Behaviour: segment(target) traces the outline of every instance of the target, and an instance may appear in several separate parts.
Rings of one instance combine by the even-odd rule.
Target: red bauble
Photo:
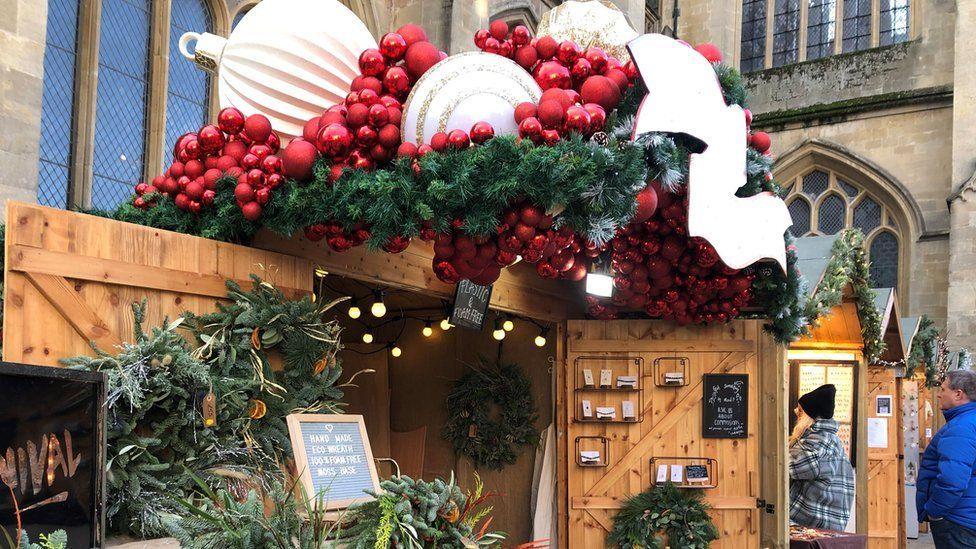
[[[503,20],[499,19],[492,22],[489,27],[489,31],[492,37],[500,41],[504,40],[507,36],[509,31],[509,24]]]
[[[282,173],[287,177],[301,181],[306,181],[311,179],[313,174],[313,165],[318,153],[316,147],[311,143],[307,141],[293,141],[284,148],[281,159]]]
[[[686,247],[684,239],[674,235],[670,235],[664,238],[661,248],[661,255],[666,259],[672,261],[677,260],[682,254]]]
[[[534,140],[540,137],[543,130],[541,122],[535,117],[529,117],[524,119],[519,125],[519,133],[520,137],[532,139]]]
[[[184,175],[190,179],[194,179],[202,175],[205,170],[203,164],[197,160],[191,160],[184,165]]]
[[[368,107],[379,102],[379,95],[376,91],[367,88],[360,91],[358,102]]]
[[[460,278],[454,266],[448,261],[435,262],[433,266],[433,270],[438,279],[446,283],[453,284],[458,282]]]
[[[234,135],[238,134],[244,127],[245,118],[241,111],[233,107],[228,107],[219,111],[217,119],[220,130],[229,134]]]
[[[356,103],[349,106],[348,113],[346,117],[348,125],[352,128],[357,128],[367,123],[368,119],[369,107],[363,104]]]
[[[580,58],[575,61],[570,72],[575,82],[579,82],[583,81],[592,74],[592,66],[590,62],[584,58]]]
[[[247,117],[244,123],[244,131],[248,138],[255,142],[263,143],[268,139],[271,134],[272,130],[271,124],[268,118],[261,114],[254,114]]]
[[[555,253],[550,260],[550,262],[555,268],[561,272],[569,271],[575,265],[575,256],[570,249],[564,249]]]
[[[539,57],[537,49],[529,44],[518,48],[514,54],[514,60],[522,67],[529,72],[533,68],[538,61]]]
[[[337,124],[330,124],[320,130],[316,142],[319,150],[324,154],[331,157],[336,157],[345,155],[351,146],[353,141],[353,134],[347,127]]]
[[[558,277],[560,271],[548,261],[539,261],[536,265],[536,269],[537,273],[541,278],[548,279],[554,279]]]
[[[639,223],[643,222],[651,218],[656,211],[658,202],[657,193],[653,186],[649,185],[638,193],[636,198],[637,204],[636,212],[632,221]]]
[[[620,100],[620,91],[616,83],[604,76],[598,75],[594,75],[586,79],[580,90],[581,97],[585,103],[595,103],[603,107],[605,111],[611,111],[616,107]]]
[[[401,60],[406,51],[407,47],[407,43],[403,36],[397,33],[386,33],[381,39],[379,43],[379,50],[387,60],[396,61]]]
[[[428,40],[426,33],[421,27],[415,24],[406,24],[396,30],[396,33],[402,36],[406,42],[408,47],[414,43]]]
[[[450,130],[448,137],[448,146],[453,149],[458,150],[464,149],[470,147],[470,140],[466,132],[460,129]]]
[[[499,54],[501,50],[501,44],[498,40],[493,37],[490,37],[486,39],[484,47],[484,52],[492,54]]]
[[[537,117],[544,127],[549,128],[561,128],[565,114],[565,109],[558,101],[552,100],[542,100],[538,107]]]
[[[262,209],[261,205],[256,202],[252,201],[244,204],[241,208],[244,218],[251,222],[255,222],[259,220],[262,213]]]
[[[271,174],[280,173],[282,167],[281,158],[278,156],[273,154],[265,157],[261,162],[261,169],[267,174]]]
[[[410,238],[408,237],[398,235],[389,238],[383,246],[384,251],[395,254],[403,252],[410,244]]]
[[[534,103],[528,102],[522,102],[515,109],[514,116],[516,123],[520,124],[525,118],[537,116],[537,107]]]
[[[215,125],[207,125],[199,130],[198,139],[202,149],[208,153],[213,153],[221,148],[225,142],[223,132]]]
[[[574,64],[579,57],[581,52],[578,46],[572,40],[564,40],[557,45],[556,57],[563,65],[570,66]]]
[[[387,69],[383,78],[383,85],[388,92],[395,95],[404,95],[410,90],[410,79],[405,69],[399,66],[395,66]]]
[[[417,156],[418,152],[418,148],[415,144],[408,142],[404,142],[399,145],[397,152],[397,157],[413,157]]]
[[[557,61],[545,61],[536,69],[535,80],[543,90],[554,88],[569,88],[572,82],[569,70]]]
[[[765,153],[770,149],[771,141],[769,134],[765,132],[760,131],[752,134],[751,137],[751,144],[754,149],[761,153]]]
[[[389,120],[389,115],[387,107],[386,107],[381,104],[374,104],[369,109],[367,120],[369,125],[373,128],[378,130],[387,124]]]
[[[696,46],[693,48],[711,63],[721,63],[723,59],[722,51],[715,45],[711,43],[703,43]]]
[[[222,150],[223,155],[229,156],[239,163],[247,153],[247,147],[242,141],[234,141],[225,144]]]
[[[194,138],[186,141],[183,149],[180,153],[185,156],[187,161],[188,160],[196,159],[200,158],[202,151],[198,140],[194,136]]]
[[[551,146],[555,145],[561,139],[560,135],[558,131],[553,129],[545,129],[542,133],[542,139],[545,144]]]
[[[391,150],[396,149],[400,143],[400,135],[399,130],[394,124],[388,124],[381,128],[378,135],[379,144],[385,148]]]
[[[370,147],[375,144],[378,139],[378,134],[376,130],[369,126],[361,126],[356,132],[356,140],[358,144],[364,147]]]
[[[671,276],[671,268],[669,262],[660,256],[652,256],[647,262],[647,267],[650,278],[656,280],[667,278]]]
[[[588,270],[586,264],[582,261],[577,260],[570,269],[562,273],[562,277],[568,280],[577,282],[581,281],[586,277]]]
[[[482,121],[481,122],[477,122],[471,127],[470,134],[471,141],[477,144],[482,144],[494,137],[494,129],[490,123]]]
[[[606,112],[603,107],[595,103],[586,103],[583,107],[590,116],[590,132],[595,133],[603,130],[606,123]]]
[[[540,104],[545,101],[554,101],[560,104],[563,109],[563,111],[574,104],[568,93],[572,90],[566,90],[559,88],[551,88],[545,91],[544,91],[540,98],[539,102]]]
[[[590,64],[594,73],[602,74],[606,68],[608,59],[607,54],[599,47],[592,46],[587,48],[584,53],[584,57]]]
[[[566,131],[584,134],[589,133],[591,121],[590,116],[584,108],[579,106],[572,106],[567,109],[564,127]]]
[[[479,285],[485,286],[494,283],[500,277],[500,267],[496,265],[488,265],[478,275],[471,278],[471,281]]]
[[[523,25],[518,25],[512,30],[511,35],[512,42],[517,46],[523,46],[529,43],[531,38],[531,33],[527,27]]]
[[[486,41],[491,35],[487,29],[480,29],[475,32],[474,37],[474,42],[477,48],[483,50],[485,46]]]
[[[550,59],[555,56],[558,48],[558,44],[555,39],[550,36],[543,36],[538,39],[536,43],[536,48],[541,59]]]
[[[622,92],[628,88],[631,82],[622,69],[610,69],[605,72],[604,75],[618,85],[618,89]]]
[[[753,120],[753,116],[750,110],[748,109],[743,109],[744,117],[745,115],[746,124],[747,128],[751,126]]]
[[[431,42],[421,41],[408,46],[405,56],[405,66],[410,76],[416,79],[423,75],[427,70],[440,61],[440,52]]]

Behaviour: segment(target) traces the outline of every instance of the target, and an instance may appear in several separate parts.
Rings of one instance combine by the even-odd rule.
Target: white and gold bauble
[[[623,63],[631,59],[625,45],[640,34],[630,25],[624,13],[608,0],[590,0],[586,1],[570,0],[555,7],[543,15],[539,23],[536,36],[552,36],[556,41],[571,40],[584,49],[591,46],[599,47]]]
[[[378,45],[363,22],[338,0],[263,0],[244,16],[227,39],[213,34],[187,32],[180,39],[180,53],[203,69],[217,74],[220,108],[236,107],[246,115],[259,113],[267,116],[284,142],[301,135],[304,123],[343,100],[350,90],[352,80],[359,74],[358,57],[362,51]],[[192,54],[188,48],[193,41],[195,45]]]
[[[429,142],[432,135],[457,129],[469,132],[474,124],[481,121],[491,123],[496,135],[517,134],[518,128],[514,118],[515,107],[522,102],[538,102],[543,92],[530,74],[512,60],[498,55],[481,52],[468,52],[450,56],[431,67],[415,84],[405,104],[401,128],[402,140],[419,145]]]

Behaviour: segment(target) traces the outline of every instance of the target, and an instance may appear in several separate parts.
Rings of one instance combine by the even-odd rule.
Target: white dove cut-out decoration
[[[648,91],[637,112],[633,138],[650,132],[683,133],[701,142],[705,150],[691,154],[688,184],[688,235],[705,238],[714,248],[724,263],[739,270],[765,258],[774,260],[786,271],[785,231],[792,223],[785,202],[768,191],[745,199],[735,196],[736,190],[746,183],[746,129],[744,112],[738,105],[726,106],[715,71],[709,62],[692,48],[662,34],[645,34],[628,43],[628,48]]]

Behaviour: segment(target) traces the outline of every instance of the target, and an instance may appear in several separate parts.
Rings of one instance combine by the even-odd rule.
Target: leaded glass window
[[[808,0],[807,38],[806,59],[810,60],[828,56],[832,54],[834,50],[836,23],[836,0]]]
[[[45,50],[44,55],[44,74],[41,115],[40,154],[37,201],[43,205],[64,208],[68,207],[70,174],[69,163],[71,157],[75,67],[76,57],[79,0],[49,0]]]
[[[169,164],[172,159],[172,148],[178,138],[184,133],[198,129],[207,122],[210,84],[208,73],[200,70],[192,63],[183,58],[179,51],[178,44],[181,36],[186,32],[211,32],[213,26],[211,13],[207,5],[201,0],[171,0],[168,90],[166,110],[166,136],[164,152],[164,164]]]
[[[234,17],[231,28],[233,30],[250,10],[249,7],[240,10]]]
[[[102,0],[99,44],[97,98],[95,116],[93,180],[91,196],[93,208],[110,210],[132,195],[132,186],[143,178],[143,167],[146,137],[149,38],[150,34],[150,3],[146,0]]]
[[[910,13],[908,0],[880,0],[881,9],[880,18],[880,33],[879,37],[880,45],[884,46],[907,41],[909,38],[909,21]]]
[[[897,287],[901,252],[900,232],[896,218],[883,202],[863,188],[827,169],[813,168],[783,183],[783,188],[788,189],[786,200],[793,224],[790,231],[796,236],[831,235],[848,228],[859,228],[865,235],[865,244],[872,264],[870,274],[873,287]]]
[[[766,0],[743,0],[741,58],[740,68],[743,73],[763,69],[765,64],[766,38]]]
[[[798,59],[800,0],[775,0],[773,36],[773,66],[777,67],[797,62]]]
[[[844,0],[844,11],[842,52],[856,51],[869,48],[871,44],[871,6],[872,0]]]

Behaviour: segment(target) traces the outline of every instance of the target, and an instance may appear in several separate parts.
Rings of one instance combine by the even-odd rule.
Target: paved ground
[[[909,539],[907,545],[909,549],[934,549],[934,545],[932,541],[931,534],[927,533],[921,533],[918,540]]]

